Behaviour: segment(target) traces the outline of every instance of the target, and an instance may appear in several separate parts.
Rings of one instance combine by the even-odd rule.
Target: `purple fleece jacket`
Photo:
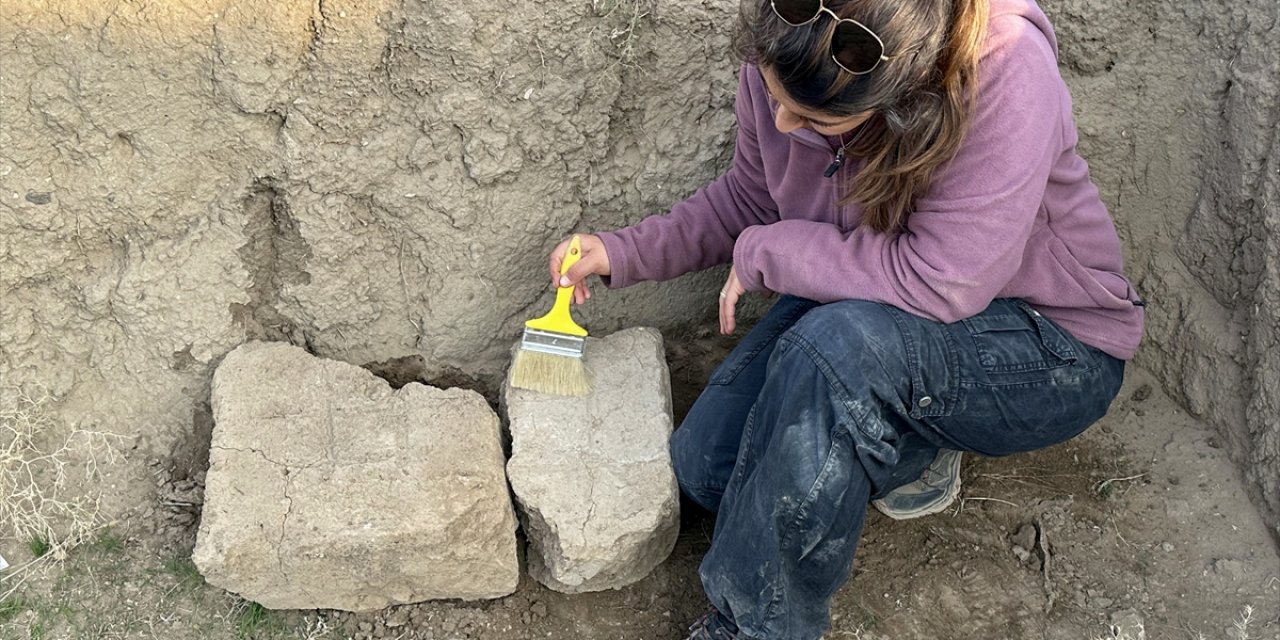
[[[1072,118],[1070,96],[1057,68],[1055,37],[1045,14],[1030,0],[992,0],[989,31],[978,71],[979,90],[974,121],[954,160],[938,169],[926,194],[917,199],[903,232],[889,235],[858,226],[860,207],[836,204],[861,163],[848,162],[832,180],[822,175],[834,158],[834,141],[805,128],[785,135],[775,129],[769,95],[756,68],[743,66],[736,100],[737,142],[732,166],[725,174],[664,214],[647,218],[635,226],[600,235],[611,263],[610,288],[648,280],[662,280],[732,261],[745,288],[778,292],[825,302],[848,299],[875,300],[947,324],[981,313],[994,298],[1020,297],[1085,343],[1126,361],[1133,356],[1142,335],[1143,312],[1138,295],[1122,273],[1121,247],[1113,223],[1076,148],[1078,137]]]

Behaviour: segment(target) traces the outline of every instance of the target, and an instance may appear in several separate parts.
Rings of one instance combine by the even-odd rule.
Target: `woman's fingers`
[[[603,261],[599,252],[588,253],[584,251],[581,259],[560,277],[558,282],[559,286],[567,286],[583,283],[588,276],[594,273],[598,273]]]
[[[557,245],[550,254],[549,259],[550,278],[552,283],[557,285],[561,277],[560,271],[563,260],[568,248],[571,238],[567,238]]]
[[[721,315],[722,333],[727,335],[733,333],[736,329],[736,306],[741,297],[741,294],[733,291],[728,291],[721,300]]]
[[[592,274],[607,276],[611,273],[610,262],[602,241],[594,234],[578,234],[581,245],[581,255],[579,261],[562,274],[561,269],[565,255],[572,237],[561,242],[551,253],[549,264],[553,284],[561,287],[579,284]],[[589,290],[585,295],[590,298]]]
[[[736,305],[745,290],[738,281],[735,270],[731,268],[729,276],[719,295],[719,310],[720,330],[722,334],[732,334],[736,327]]]
[[[579,261],[562,274],[561,271],[572,237],[567,238],[557,245],[550,254],[548,263],[551,281],[554,287],[573,287],[573,302],[580,305],[592,297],[586,278],[593,274],[608,276],[611,272],[609,258],[602,242],[597,236],[590,234],[579,234],[579,238],[582,252]]]

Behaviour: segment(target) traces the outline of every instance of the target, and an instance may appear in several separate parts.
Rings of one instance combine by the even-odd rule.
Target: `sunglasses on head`
[[[883,61],[889,60],[884,56],[884,44],[875,33],[857,20],[842,18],[825,5],[825,0],[771,0],[772,9],[779,18],[792,27],[799,27],[816,21],[825,13],[836,21],[829,47],[833,59],[840,68],[853,75],[863,75],[871,72]]]

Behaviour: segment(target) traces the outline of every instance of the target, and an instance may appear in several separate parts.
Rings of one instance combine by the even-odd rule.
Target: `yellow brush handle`
[[[526,322],[526,327],[545,331],[549,331],[582,337],[588,336],[587,331],[574,322],[570,314],[570,305],[573,293],[574,286],[558,287],[555,302],[549,313],[539,318],[533,319]],[[560,269],[560,274],[563,275],[581,259],[581,245],[579,237],[575,235],[571,240]]]

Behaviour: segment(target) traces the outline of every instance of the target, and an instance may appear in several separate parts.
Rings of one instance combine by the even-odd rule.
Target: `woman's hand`
[[[720,330],[722,334],[732,334],[736,327],[735,318],[736,305],[740,298],[746,291],[738,279],[736,272],[736,267],[731,266],[728,278],[719,295],[719,314]]]
[[[564,239],[551,253],[549,263],[551,279],[554,285],[558,287],[574,286],[574,303],[581,304],[592,297],[585,278],[592,274],[607,276],[611,273],[610,262],[603,243],[598,237],[592,234],[575,234],[579,237],[582,252],[580,260],[561,276],[560,269],[572,237]]]

